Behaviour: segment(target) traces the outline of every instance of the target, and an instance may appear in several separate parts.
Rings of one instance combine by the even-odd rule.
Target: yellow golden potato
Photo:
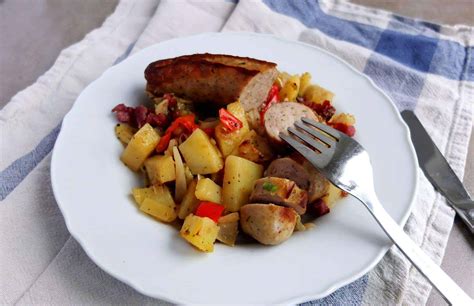
[[[227,131],[220,122],[215,129],[215,138],[219,148],[221,152],[224,157],[228,156],[238,145],[249,131],[249,125],[245,115],[245,112],[239,101],[227,105],[227,110],[238,119],[242,122],[242,128],[232,132]]]
[[[208,201],[221,204],[221,187],[211,180],[212,179],[206,178],[205,178],[198,180],[195,192],[195,197],[201,201]]]
[[[135,199],[139,205],[140,210],[156,218],[161,221],[166,222],[171,222],[175,220],[177,216],[175,209],[176,207],[172,196],[169,190],[164,184],[160,186],[154,186],[147,188],[136,188],[132,190]]]
[[[187,165],[193,174],[209,174],[217,172],[223,168],[223,160],[219,151],[211,141],[208,135],[200,129],[197,129],[178,147]]]
[[[176,174],[174,162],[172,156],[157,155],[149,158],[145,160],[144,165],[148,176],[152,184],[163,184],[167,182],[174,181],[176,178]]]
[[[303,96],[306,101],[310,101],[314,103],[321,104],[326,100],[330,101],[331,103],[334,97],[334,94],[328,90],[324,89],[324,88],[317,85],[311,85],[306,88],[306,89],[303,95]]]
[[[300,84],[298,94],[298,96],[302,97],[304,93],[307,88],[311,83],[311,79],[312,77],[310,73],[308,72],[306,72],[302,74],[300,78]]]
[[[279,93],[279,100],[282,101],[296,101],[296,98],[298,95],[300,84],[300,79],[298,75],[292,75],[286,82],[281,89]]]
[[[132,170],[135,171],[139,170],[142,165],[148,156],[152,153],[159,141],[160,137],[156,131],[149,124],[145,124],[130,140],[121,157],[122,162],[126,165]]]
[[[214,221],[209,218],[205,217],[200,217],[190,214],[186,218],[180,231],[180,235],[187,241],[201,251],[208,252],[212,252],[214,248],[214,243],[217,237],[219,231],[219,227]]]
[[[127,145],[130,141],[135,133],[136,133],[137,129],[132,127],[129,125],[124,123],[120,123],[115,126],[115,133],[117,137],[123,145]]]
[[[231,155],[227,157],[225,162],[222,195],[222,202],[228,212],[235,212],[239,210],[241,206],[248,203],[249,197],[253,189],[256,180],[262,177],[263,171],[263,166],[250,161],[243,158]]]

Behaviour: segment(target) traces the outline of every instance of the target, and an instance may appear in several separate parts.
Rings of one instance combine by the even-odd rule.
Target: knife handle
[[[458,215],[468,228],[473,235],[474,233],[474,209],[464,210],[458,208],[454,206],[452,206]]]

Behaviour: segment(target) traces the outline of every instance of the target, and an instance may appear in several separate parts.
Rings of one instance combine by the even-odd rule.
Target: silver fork
[[[406,235],[401,227],[393,220],[380,203],[374,190],[372,166],[368,154],[362,146],[356,141],[342,133],[326,125],[303,117],[300,121],[296,122],[293,127],[288,128],[289,134],[280,133],[280,137],[301,154],[330,181],[341,189],[347,192],[362,202],[389,237],[413,264],[430,282],[441,294],[448,303],[454,305],[473,305],[473,300],[437,265]]]

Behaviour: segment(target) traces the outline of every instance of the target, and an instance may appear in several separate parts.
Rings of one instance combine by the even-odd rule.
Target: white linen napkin
[[[70,237],[51,191],[49,174],[51,149],[59,130],[61,121],[82,89],[96,78],[107,68],[146,46],[171,38],[212,31],[247,31],[271,33],[293,40],[301,40],[325,49],[341,57],[368,75],[393,98],[400,108],[412,106],[422,122],[458,175],[462,177],[472,123],[474,85],[470,79],[454,80],[438,74],[422,72],[374,51],[363,42],[356,42],[336,36],[324,28],[315,28],[308,20],[297,4],[287,3],[288,7],[270,0],[265,2],[244,0],[237,4],[229,1],[151,0],[121,0],[114,13],[104,22],[103,26],[87,35],[82,41],[62,51],[54,66],[34,84],[16,95],[0,112],[1,169],[0,242],[0,304],[153,304],[161,302],[144,296],[100,270],[87,256],[75,240]],[[315,303],[352,304],[424,304],[432,288],[396,249],[392,248],[372,272],[358,281]],[[452,224],[454,213],[421,173],[417,201],[404,230],[437,262],[441,261]],[[418,24],[383,11],[368,9],[342,2],[322,1],[318,4],[325,18],[332,18],[382,29],[397,27],[400,33],[415,29],[424,35],[431,36],[429,25]],[[437,38],[469,46],[473,45],[472,28],[439,26],[436,32]],[[423,80],[421,91],[416,94],[400,86],[396,88],[387,85],[387,78],[393,78],[402,85]]]

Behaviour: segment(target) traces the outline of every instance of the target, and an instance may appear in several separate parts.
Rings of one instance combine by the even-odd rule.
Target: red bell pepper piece
[[[264,124],[264,116],[266,112],[273,104],[278,102],[279,93],[279,89],[277,85],[273,85],[269,91],[267,98],[263,105],[262,109],[260,112],[260,122],[263,127]]]
[[[236,117],[225,109],[221,108],[219,111],[219,115],[220,121],[229,133],[239,129],[243,127],[243,123]]]
[[[216,128],[209,127],[207,128],[200,128],[210,137],[214,137],[215,129]]]
[[[222,214],[224,210],[225,209],[223,205],[217,203],[211,202],[206,202],[208,201],[204,202],[200,202],[200,203],[196,210],[195,215],[201,217],[207,217],[211,219],[217,223],[219,218]]]
[[[195,116],[193,114],[179,117],[172,122],[165,132],[165,134],[161,137],[156,149],[157,152],[160,153],[166,150],[168,146],[172,136],[175,131],[180,128],[186,133],[191,133],[198,128],[197,124],[195,122]]]
[[[330,124],[335,129],[339,130],[341,132],[345,133],[347,136],[352,137],[354,136],[356,131],[354,126],[341,123]]]

